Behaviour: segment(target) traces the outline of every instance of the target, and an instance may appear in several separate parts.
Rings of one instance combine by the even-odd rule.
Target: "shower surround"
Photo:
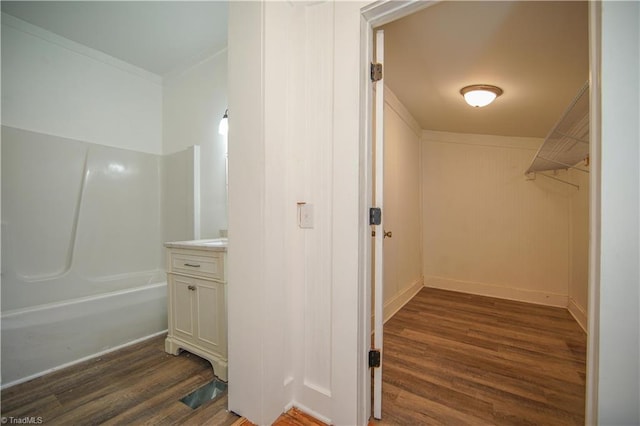
[[[166,285],[162,264],[162,225],[161,208],[162,156],[89,143],[2,126],[2,385],[6,386],[148,336],[163,332],[167,328]]]

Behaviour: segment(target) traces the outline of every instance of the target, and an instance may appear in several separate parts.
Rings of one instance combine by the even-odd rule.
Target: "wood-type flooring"
[[[425,288],[384,325],[382,420],[374,423],[382,425],[584,425],[586,335],[566,309],[549,307],[434,289]]]
[[[273,426],[326,426],[326,424],[303,412],[295,408],[293,408],[280,416],[273,424]],[[256,426],[256,425],[243,418],[237,423],[232,426]]]
[[[385,324],[385,340],[383,363],[383,419],[369,425],[584,425],[585,360],[586,335],[566,310],[472,295],[425,288]],[[1,394],[1,415],[6,419],[41,418],[44,425],[139,425],[252,425],[248,421],[226,411],[227,399],[226,394],[193,410],[178,400],[213,379],[212,369],[207,361],[183,351],[178,357],[164,353],[164,336],[160,336],[120,350],[3,390]],[[279,418],[274,425],[319,426],[323,423],[293,408]]]
[[[231,425],[240,418],[234,414],[227,412],[227,394],[193,409],[182,403],[180,399],[214,379],[213,371],[209,362],[185,351],[176,357],[164,352],[164,335],[154,338],[11,387],[1,392],[1,415],[10,424],[12,418],[18,420],[28,417],[47,425],[138,425],[142,424],[155,425],[187,424],[192,425]]]

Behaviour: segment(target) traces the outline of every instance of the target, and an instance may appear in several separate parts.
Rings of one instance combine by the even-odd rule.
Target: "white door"
[[[383,279],[384,275],[383,266],[384,213],[383,203],[384,195],[384,79],[382,78],[375,82],[375,91],[374,114],[375,118],[374,147],[375,162],[374,167],[374,205],[382,210],[381,223],[375,227],[374,252],[374,349],[380,351],[380,367],[374,368],[373,383],[373,414],[375,419],[381,419],[382,405],[382,369],[383,347],[383,306],[384,302],[383,287]],[[384,32],[380,29],[376,34],[376,42],[375,63],[383,65],[384,59]]]

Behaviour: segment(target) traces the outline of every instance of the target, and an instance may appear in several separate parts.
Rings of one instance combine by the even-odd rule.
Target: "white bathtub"
[[[6,312],[2,314],[2,388],[10,386],[105,353],[165,332],[167,328],[166,291],[166,282],[158,282],[141,287],[35,307]]]
[[[2,299],[2,353],[2,387],[8,386],[165,331],[167,327],[166,288],[163,260],[161,208],[161,164],[159,155],[120,149],[2,126]]]

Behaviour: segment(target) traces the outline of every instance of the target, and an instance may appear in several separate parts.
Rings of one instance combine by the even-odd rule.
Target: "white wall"
[[[228,327],[229,383],[229,409],[257,424],[269,424],[278,416],[285,404],[283,390],[283,365],[279,363],[269,366],[277,378],[267,381],[265,341],[277,339],[282,344],[281,336],[277,332],[285,327],[279,306],[271,307],[265,303],[265,292],[276,290],[281,291],[282,284],[271,277],[263,277],[266,265],[264,164],[264,90],[262,84],[264,69],[262,46],[264,9],[266,4],[237,2],[229,5],[229,37],[228,41],[229,81],[229,107],[234,117],[229,123],[229,214],[228,279],[235,284],[228,287]],[[279,241],[270,252],[283,249]],[[248,316],[242,312],[252,312]]]
[[[415,120],[389,88],[385,88],[384,131],[385,135],[384,192],[384,226],[386,231],[392,232],[392,237],[384,239],[384,320],[386,321],[411,299],[424,286],[422,270],[422,236],[420,151],[422,131]]]
[[[177,241],[183,241],[195,239],[195,224],[196,216],[194,210],[195,206],[194,201],[196,195],[195,178],[197,155],[195,146],[190,148],[171,154],[163,156],[161,161],[162,215],[162,242]]]
[[[162,87],[159,77],[128,64],[2,13],[2,123],[7,126],[109,146],[156,154],[162,153]]]
[[[229,157],[229,283],[229,349],[229,408],[260,424],[269,424],[288,406],[297,405],[336,425],[356,425],[358,410],[358,362],[365,354],[358,344],[358,271],[359,211],[359,59],[360,3],[316,3],[231,3],[229,27],[229,106],[230,110]],[[296,227],[297,201],[309,202],[315,206],[315,228],[302,230]]]
[[[601,221],[600,260],[599,283],[599,344],[597,350],[598,397],[597,418],[598,424],[640,424],[640,364],[640,293],[639,250],[640,234],[639,219],[640,189],[639,160],[640,120],[640,2],[602,2],[601,75],[601,196],[600,215]]]
[[[542,140],[538,139],[424,131],[422,152],[423,172],[424,273],[426,286],[564,307],[567,307],[569,268],[568,262],[569,244],[569,200],[575,189],[562,183],[540,177],[534,180],[526,180],[524,174]]]
[[[164,121],[162,126],[163,154],[169,154],[184,150],[194,145],[199,145],[210,142],[224,147],[224,137],[218,134],[218,125],[227,107],[227,49],[224,50],[164,79],[163,106]]]
[[[182,151],[194,145],[200,145],[199,182],[199,210],[196,215],[199,219],[198,227],[201,233],[195,238],[216,238],[220,236],[219,231],[227,228],[227,207],[226,166],[227,144],[226,138],[218,133],[218,125],[227,107],[227,51],[224,50],[178,73],[165,77],[163,84],[163,152],[167,155]]]

